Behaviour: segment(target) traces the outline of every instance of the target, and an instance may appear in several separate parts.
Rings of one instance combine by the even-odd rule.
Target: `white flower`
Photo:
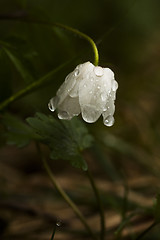
[[[81,112],[83,120],[90,123],[96,122],[102,113],[104,124],[107,126],[112,126],[114,123],[114,119],[113,115],[115,111],[115,107],[114,103],[116,96],[116,91],[118,87],[118,83],[114,80],[114,73],[108,68],[103,68],[99,66],[94,66],[91,62],[86,62],[86,63],[78,65],[73,72],[70,73],[66,78],[64,83],[62,84],[57,92],[55,97],[51,99],[48,105],[50,110],[54,112],[57,107],[59,119],[66,119],[70,120],[71,118],[80,114]]]

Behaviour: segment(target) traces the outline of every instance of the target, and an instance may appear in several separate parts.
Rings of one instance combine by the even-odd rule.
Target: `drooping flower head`
[[[51,99],[48,105],[50,110],[53,111],[58,110],[58,115],[59,119],[66,119],[70,120],[71,118],[80,114],[81,112],[83,120],[90,123],[96,122],[102,113],[103,121],[106,126],[112,126],[114,123],[114,119],[115,105],[116,91],[118,87],[118,84],[114,78],[114,74],[111,69],[107,68],[103,68],[99,66],[94,66],[91,62],[87,62],[77,66],[65,79],[65,81],[60,87],[56,94],[56,96]]]

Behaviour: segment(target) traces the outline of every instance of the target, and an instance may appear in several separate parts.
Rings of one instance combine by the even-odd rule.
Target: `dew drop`
[[[90,80],[92,83],[94,80],[93,76]]]
[[[57,227],[60,227],[62,225],[61,221],[57,221],[56,224]]]
[[[97,88],[100,89],[100,86],[98,84]]]
[[[77,68],[74,73],[75,76],[78,76],[80,72],[78,68]]]
[[[114,80],[112,86],[112,90],[115,91],[118,89],[118,85],[117,81]]]
[[[48,106],[49,110],[53,112],[54,112],[57,106],[58,102],[58,97],[57,96],[53,98],[49,101]]]
[[[61,119],[63,119],[70,120],[71,118],[69,115],[66,111],[60,111],[58,114],[58,118]]]
[[[106,101],[106,94],[105,93],[101,93],[101,99],[103,102]]]
[[[108,93],[109,98],[112,98],[112,92],[110,90]]]
[[[104,72],[103,68],[99,66],[95,66],[94,69],[94,71],[95,75],[99,77],[103,75],[104,73]]]
[[[114,123],[114,117],[111,115],[107,116],[104,120],[104,125],[108,126],[109,127],[113,125]]]
[[[91,91],[88,93],[92,94],[94,92]]]

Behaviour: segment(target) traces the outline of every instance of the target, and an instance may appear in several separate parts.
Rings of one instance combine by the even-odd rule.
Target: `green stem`
[[[95,66],[97,66],[99,62],[99,55],[97,47],[95,43],[92,38],[87,35],[88,34],[83,33],[76,29],[65,25],[60,23],[53,23],[45,21],[36,20],[27,18],[25,17],[26,18],[15,17],[13,16],[7,17],[4,16],[0,18],[0,20],[14,20],[22,22],[30,23],[34,24],[38,24],[57,27],[68,31],[77,35],[81,37],[89,42],[92,48],[94,55],[94,62],[93,62]]]
[[[53,26],[61,28],[78,35],[86,40],[91,44],[94,54],[94,65],[98,65],[99,61],[99,57],[98,50],[94,41],[87,35],[83,33],[78,30],[62,24],[58,23],[52,23],[40,21],[36,21],[28,19],[22,18],[23,19],[16,18],[12,16],[10,17],[4,17],[6,16],[2,17],[1,16],[0,20],[14,20],[27,23],[37,24]],[[2,110],[9,105],[9,104],[22,97],[36,89],[43,85],[51,75],[57,72],[63,68],[66,64],[66,63],[51,71],[53,72],[48,73],[47,76],[43,77],[37,81],[35,82],[34,82],[23,89],[19,91],[1,103],[0,104],[0,111]]]
[[[103,240],[104,240],[105,234],[105,221],[104,212],[102,204],[100,197],[99,192],[97,188],[93,177],[90,171],[88,169],[86,172],[91,184],[93,190],[96,198],[99,209],[101,222],[101,230],[100,239]]]
[[[90,227],[87,223],[84,217],[73,201],[72,201],[62,188],[57,182],[54,175],[49,166],[47,162],[45,157],[44,157],[42,153],[39,145],[37,143],[37,147],[38,151],[40,154],[44,168],[46,171],[52,183],[56,189],[62,197],[68,204],[72,209],[76,215],[80,220],[81,222],[84,226],[86,230],[92,238],[92,239],[97,240],[96,236],[93,233]]]
[[[92,38],[76,29],[72,28],[73,27],[66,26],[62,24],[58,23],[53,23],[54,26],[61,28],[76,34],[77,35],[78,35],[86,40],[91,44],[93,52],[94,52],[94,65],[97,66],[99,62],[99,56],[97,47],[95,43],[92,39]]]
[[[154,227],[158,224],[157,222],[153,222],[150,226],[137,237],[136,240],[140,240],[141,239]]]
[[[20,98],[24,96],[47,83],[51,79],[51,75],[52,76],[56,73],[62,69],[63,69],[64,66],[67,65],[68,61],[67,63],[65,63],[61,65],[52,71],[48,73],[48,74],[36,81],[32,83],[26,87],[22,89],[16,93],[11,96],[7,99],[1,103],[0,104],[0,111],[4,109],[6,107],[11,103]]]

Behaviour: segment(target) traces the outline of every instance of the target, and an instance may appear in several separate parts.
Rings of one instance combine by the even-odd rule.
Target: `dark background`
[[[104,126],[101,118],[94,124],[86,124],[89,130],[95,137],[97,145],[88,151],[87,156],[90,168],[93,172],[101,193],[106,214],[107,228],[109,239],[114,239],[114,232],[121,220],[121,215],[124,208],[125,185],[128,190],[128,199],[125,204],[127,213],[139,209],[146,211],[123,232],[125,239],[135,239],[136,234],[142,231],[152,223],[153,218],[150,214],[156,195],[159,191],[160,169],[160,111],[159,107],[160,93],[160,0],[154,0],[112,0],[83,0],[79,1],[67,0],[0,0],[0,102],[4,100],[29,84],[37,80],[63,63],[67,62],[66,66],[54,76],[48,84],[9,105],[6,110],[23,119],[34,115],[37,111],[49,114],[47,104],[50,98],[54,96],[58,88],[67,74],[73,70],[77,64],[88,61],[93,61],[93,55],[90,45],[84,40],[64,30],[49,26],[24,22],[23,19],[27,17],[34,21],[38,20],[50,22],[58,22],[80,30],[94,39],[99,50],[100,58],[100,66],[109,67],[114,71],[119,87],[117,94],[115,118],[115,124],[110,129]],[[78,238],[76,234],[83,232],[83,228],[72,212],[55,191],[53,191],[48,179],[44,172],[38,159],[34,145],[21,149],[5,145],[3,136],[1,140],[0,163],[0,227],[3,240],[14,239],[50,239],[54,223],[57,218],[62,220],[64,227],[57,231],[57,239],[71,239]],[[58,179],[71,196],[80,206],[85,213],[92,227],[98,230],[98,215],[95,201],[88,183],[83,173],[79,170],[72,169],[68,164],[60,160],[53,163]],[[7,56],[3,49],[4,46],[9,47],[14,54],[25,67],[30,77],[24,79],[13,61]],[[159,231],[158,226],[143,239],[159,239]]]

